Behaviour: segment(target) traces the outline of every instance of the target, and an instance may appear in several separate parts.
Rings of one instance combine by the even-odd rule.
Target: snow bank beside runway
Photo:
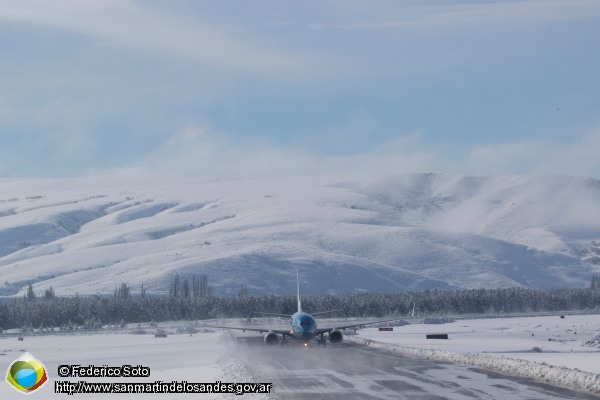
[[[397,328],[392,332],[380,332],[375,329],[364,329],[356,336],[347,335],[345,341],[376,347],[415,357],[475,366],[507,374],[529,378],[553,385],[594,394],[600,394],[600,376],[597,359],[600,354],[595,347],[588,344],[600,328],[600,316],[596,315],[560,317],[556,316],[509,318],[491,318],[453,321],[442,325],[414,324]],[[425,333],[449,332],[449,340],[425,340]]]
[[[488,369],[516,376],[524,377],[558,386],[580,391],[584,391],[600,395],[600,374],[592,373],[564,367],[559,367],[531,361],[509,358],[502,356],[498,357],[489,355],[465,353],[458,353],[429,349],[416,349],[394,344],[384,343],[358,337],[346,337],[347,341],[392,351],[410,356],[447,362],[471,365]]]

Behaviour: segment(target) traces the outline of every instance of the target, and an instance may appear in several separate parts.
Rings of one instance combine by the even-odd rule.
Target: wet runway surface
[[[262,337],[237,337],[237,347],[241,359],[255,369],[262,382],[273,382],[273,392],[281,399],[413,399],[417,400],[432,399],[531,399],[599,399],[593,395],[557,388],[527,379],[503,375],[468,366],[415,359],[385,351],[351,343],[332,344],[322,347],[315,344],[307,348],[297,345],[282,346],[278,345],[269,346],[263,343]]]

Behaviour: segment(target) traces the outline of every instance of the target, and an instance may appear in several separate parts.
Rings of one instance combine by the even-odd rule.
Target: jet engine
[[[329,341],[332,343],[339,343],[343,341],[343,335],[341,331],[339,330],[334,330],[329,333]]]
[[[269,333],[265,335],[264,340],[265,343],[269,345],[278,344],[279,342],[279,338],[277,334],[273,332],[269,332]]]

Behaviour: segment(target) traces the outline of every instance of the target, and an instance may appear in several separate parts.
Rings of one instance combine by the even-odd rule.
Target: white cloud
[[[185,56],[210,65],[237,70],[261,71],[296,70],[306,67],[310,60],[305,56],[278,51],[270,51],[251,44],[246,40],[238,39],[223,27],[206,24],[179,16],[171,15],[146,7],[141,3],[129,0],[56,0],[51,2],[43,0],[33,0],[25,2],[17,0],[0,0],[0,20],[38,25],[72,32],[89,36],[100,40],[102,45],[111,44],[138,47]]]
[[[410,149],[417,136],[411,135],[393,140],[360,154],[338,155],[320,155],[308,150],[301,150],[289,147],[276,146],[265,141],[250,139],[244,140],[213,132],[207,127],[195,127],[188,128],[174,135],[164,142],[158,149],[143,160],[135,168],[182,170],[193,170],[208,174],[229,177],[255,178],[346,173],[360,174],[381,173],[409,173],[427,170],[436,163],[435,155],[425,152],[414,152]]]
[[[424,172],[448,172],[474,174],[565,174],[585,176],[596,176],[600,170],[600,133],[588,135],[568,144],[562,142],[534,140],[500,144],[493,146],[476,146],[465,151],[466,156],[458,160],[445,153],[418,149],[424,148],[427,138],[417,133],[398,137],[358,153],[335,155],[318,154],[314,150],[277,146],[264,140],[250,139],[237,139],[226,134],[213,132],[210,128],[194,126],[184,130],[172,136],[161,145],[159,149],[146,157],[137,167],[144,168],[179,170],[192,170],[208,174],[229,177],[253,178],[346,173],[357,174],[387,173],[392,174]]]
[[[579,137],[573,137],[568,142],[555,140],[526,140],[509,143],[502,143],[495,145],[477,146],[469,150],[464,165],[470,170],[478,169],[490,173],[554,173],[587,176],[597,176],[600,171],[600,131]]]
[[[491,136],[482,142],[495,144],[465,147],[457,151],[430,146],[438,138],[407,134],[390,141],[390,126],[406,131],[440,132],[451,123],[455,132],[463,129],[469,137],[490,123],[484,106],[466,122],[449,115],[472,107],[473,99],[486,100],[490,92],[498,95],[497,104],[506,104],[516,96],[542,103],[548,98],[562,99],[575,92],[581,104],[594,104],[594,65],[598,64],[588,30],[569,31],[564,41],[540,46],[546,39],[535,31],[539,23],[599,17],[600,2],[587,0],[469,1],[458,2],[381,0],[377,5],[363,0],[333,0],[291,4],[279,1],[241,2],[235,10],[223,2],[146,2],[139,0],[0,0],[0,23],[15,42],[3,50],[0,102],[0,134],[4,145],[3,170],[27,168],[41,174],[59,165],[61,159],[78,161],[76,170],[102,167],[92,163],[105,159],[103,166],[116,167],[153,149],[141,164],[182,169],[195,169],[236,176],[273,176],[361,171],[502,173],[557,172],[598,176],[599,134],[550,141],[540,137],[546,123],[525,140],[507,143]],[[534,110],[496,129],[511,130],[529,126],[538,116]],[[589,107],[575,107],[571,120],[588,127],[594,117]],[[177,127],[209,120],[218,128],[192,127],[163,140]],[[529,28],[515,35],[489,34],[488,28],[511,29],[515,26]],[[283,145],[243,135],[258,135],[263,129]],[[238,129],[233,136],[222,133],[220,129]],[[385,31],[406,26],[411,32]],[[563,35],[562,24],[556,24],[557,37]],[[328,28],[349,28],[357,31],[332,31]],[[542,91],[527,92],[529,83]],[[579,52],[565,52],[566,47],[581,48]],[[40,34],[50,33],[46,42]],[[38,51],[45,44],[48,51]]]
[[[234,177],[264,177],[285,175],[304,170],[308,165],[303,157],[298,161],[292,151],[285,151],[266,144],[247,142],[243,143],[228,136],[215,134],[207,127],[193,126],[171,136],[154,152],[146,157],[139,166],[143,168],[175,170],[195,170],[203,173]]]
[[[391,29],[407,27],[424,28],[458,27],[463,28],[469,25],[485,26],[490,29],[491,25],[513,28],[515,23],[524,23],[528,24],[553,21],[577,20],[600,15],[600,3],[593,0],[528,0],[530,1],[459,2],[428,5],[427,2],[421,2],[416,6],[403,4],[398,2],[389,2],[381,7],[374,8],[369,2],[354,2],[352,7],[344,7],[340,6],[338,18],[329,24],[325,23],[318,24],[321,29],[333,28],[338,29]]]

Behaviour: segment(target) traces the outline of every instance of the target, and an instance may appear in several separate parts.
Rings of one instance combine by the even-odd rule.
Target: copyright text
[[[116,378],[121,377],[125,378],[132,377],[150,377],[150,368],[139,365],[135,366],[128,365],[124,365],[116,367],[106,366],[108,365],[100,366],[96,366],[92,365],[88,366],[74,365],[60,365],[58,368],[58,375],[63,378],[70,377],[83,377],[96,378],[107,377]]]

